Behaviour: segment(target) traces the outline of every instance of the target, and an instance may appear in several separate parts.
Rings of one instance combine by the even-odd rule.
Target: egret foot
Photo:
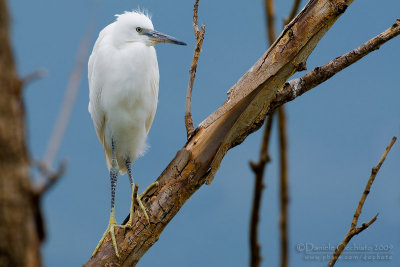
[[[127,223],[126,224],[121,226],[122,228],[126,229],[130,229],[132,228],[133,220],[134,208],[135,204],[134,200],[136,196],[137,199],[137,186],[133,185],[132,188],[131,202],[130,209],[129,219]]]
[[[137,201],[144,214],[147,221],[150,224],[149,218],[147,214],[146,210],[141,200],[143,196],[144,196],[152,189],[159,186],[159,183],[156,181],[147,188],[137,197]]]
[[[111,236],[112,242],[115,252],[116,255],[119,259],[119,255],[116,240],[114,231],[115,227],[119,227],[116,223],[114,209],[112,209],[108,226],[102,237],[99,242],[94,251],[92,254],[92,257],[95,256],[98,250],[102,244],[107,234],[110,234]]]
[[[145,191],[140,194],[139,197],[140,199],[144,196],[152,189],[155,187],[158,187],[159,185],[158,181],[155,182],[145,189]]]
[[[135,185],[132,189],[131,206],[130,210],[130,214],[128,222],[123,226],[121,227],[125,228],[129,228],[128,229],[132,228],[133,221],[134,207],[135,204],[134,201],[135,194],[136,196],[136,201],[143,212],[146,219],[149,224],[150,222],[150,221],[146,210],[141,200],[149,191],[155,187],[158,187],[160,183],[156,182],[152,184],[147,188],[147,189],[138,196],[136,194],[138,192],[135,192]]]

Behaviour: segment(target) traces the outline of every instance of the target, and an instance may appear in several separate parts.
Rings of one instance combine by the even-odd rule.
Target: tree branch
[[[289,202],[288,185],[288,174],[287,151],[286,121],[285,111],[283,106],[278,107],[278,120],[280,152],[280,216],[279,220],[280,228],[281,250],[281,266],[284,267],[288,266],[288,258],[289,253],[288,244],[288,206]]]
[[[264,186],[263,182],[266,164],[271,160],[268,153],[269,142],[273,119],[273,114],[268,117],[264,131],[259,159],[258,163],[250,162],[250,166],[255,176],[254,190],[250,223],[249,242],[250,240],[250,267],[259,267],[262,258],[261,253],[261,247],[258,238],[258,227],[262,196]],[[265,0],[265,8],[267,32],[267,37],[270,45],[272,45],[276,38],[275,33],[273,0]]]
[[[301,1],[302,0],[294,0],[293,3],[293,5],[290,13],[288,18],[284,20],[284,23],[285,25],[289,23],[296,15],[298,11]]]
[[[266,19],[267,21],[267,34],[270,45],[272,45],[276,38],[275,27],[275,17],[274,4],[273,0],[265,0]]]
[[[90,24],[86,33],[81,42],[79,46],[75,64],[70,76],[69,79],[64,98],[63,103],[60,109],[56,122],[54,126],[53,132],[49,141],[47,147],[42,163],[46,165],[46,168],[50,169],[57,154],[62,141],[63,137],[68,125],[69,120],[74,104],[79,88],[84,70],[87,64],[86,60],[90,51],[90,47],[92,36],[93,29],[93,25]]]
[[[288,175],[287,168],[288,170],[287,149],[286,120],[285,109],[283,105],[278,108],[278,133],[279,137],[280,149],[280,218],[279,222],[280,228],[281,260],[281,266],[286,267],[288,264],[288,226],[287,228],[288,220],[288,206],[289,202],[288,187]],[[268,26],[268,38],[271,46],[275,40],[275,30],[273,0],[266,0],[266,13]],[[295,0],[294,5],[291,16],[290,21],[296,15],[299,3]],[[268,116],[272,117],[274,114],[272,113]],[[286,25],[289,21],[284,24]]]
[[[33,82],[46,76],[47,74],[47,73],[46,69],[40,68],[42,69],[38,69],[29,74],[24,77],[23,77],[21,81],[24,86],[28,85],[28,84]]]
[[[319,41],[352,1],[338,0],[311,0],[292,22],[288,25],[270,48],[230,90],[227,101],[215,112],[202,122],[194,135],[177,154],[158,179],[159,187],[145,197],[143,201],[150,218],[149,226],[141,212],[135,212],[133,224],[133,229],[125,232],[121,229],[117,229],[116,234],[117,244],[120,249],[120,259],[116,258],[113,247],[108,236],[104,241],[96,255],[87,262],[85,266],[93,266],[118,264],[122,266],[131,266],[136,264],[147,250],[157,241],[162,231],[193,193],[197,190],[206,182],[211,182],[226,152],[231,148],[239,144],[252,132],[258,127],[257,123],[262,122],[275,95],[285,82],[297,69],[300,64],[304,63]]]
[[[66,170],[67,164],[65,160],[61,162],[56,171],[53,171],[48,168],[48,165],[43,162],[35,162],[34,165],[36,165],[40,171],[41,172],[41,176],[47,180],[39,186],[33,188],[34,194],[35,194],[39,197],[40,197],[52,187],[64,174]]]
[[[196,43],[193,56],[192,64],[189,73],[190,73],[190,77],[188,85],[186,98],[185,117],[185,123],[187,134],[188,141],[194,133],[194,129],[191,111],[191,105],[192,91],[196,73],[197,67],[205,32],[205,26],[203,23],[199,32],[198,25],[198,6],[199,0],[195,0],[193,11],[193,24],[194,34],[196,38]]]
[[[251,162],[249,163],[252,170],[255,176],[255,181],[253,197],[250,227],[250,267],[256,267],[260,265],[261,259],[260,245],[258,239],[258,226],[262,195],[262,191],[264,187],[263,180],[266,165],[270,160],[268,152],[269,143],[271,130],[272,128],[273,116],[268,116],[264,132],[260,155],[258,163]]]
[[[360,215],[362,211],[363,206],[367,197],[370,192],[371,187],[374,181],[376,176],[380,169],[388,153],[397,139],[396,137],[393,137],[390,143],[386,148],[384,153],[376,166],[372,168],[371,174],[366,186],[360,199],[359,203],[355,212],[353,216],[353,219],[349,230],[345,237],[339,246],[335,250],[331,259],[328,265],[329,267],[334,266],[337,260],[342,253],[344,249],[352,238],[354,236],[358,234],[369,227],[373,223],[376,221],[378,214],[377,214],[368,222],[363,224],[359,227],[357,227],[358,220]]]
[[[277,93],[275,98],[271,104],[267,114],[271,113],[279,106],[294,99],[329,79],[342,70],[351,65],[370,53],[380,48],[380,46],[400,34],[400,19],[397,19],[393,25],[385,31],[358,47],[344,55],[338,57],[323,66],[317,67],[300,78],[294,79],[285,84],[283,89]]]

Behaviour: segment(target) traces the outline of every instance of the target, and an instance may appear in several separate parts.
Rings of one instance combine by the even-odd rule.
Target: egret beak
[[[186,45],[186,43],[180,41],[173,37],[162,33],[154,30],[150,30],[150,31],[145,32],[142,34],[148,36],[150,40],[156,44],[159,43],[170,43],[180,45]]]

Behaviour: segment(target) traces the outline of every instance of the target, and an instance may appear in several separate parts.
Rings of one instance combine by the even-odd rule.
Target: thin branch
[[[278,120],[280,152],[280,217],[279,221],[280,227],[281,249],[281,266],[284,267],[288,266],[288,256],[289,252],[288,245],[288,206],[289,202],[288,185],[288,173],[287,150],[286,122],[285,110],[283,106],[278,107]]]
[[[273,117],[271,114],[267,119],[263,137],[259,160],[258,163],[250,162],[250,166],[255,176],[255,181],[252,207],[250,227],[250,267],[258,267],[261,261],[260,245],[258,239],[258,226],[262,195],[262,191],[264,187],[263,179],[266,165],[270,160],[269,156],[268,151],[271,129],[272,127]]]
[[[374,181],[376,176],[380,169],[388,153],[396,141],[397,137],[393,137],[390,143],[386,148],[384,153],[376,166],[372,168],[371,174],[367,184],[360,199],[359,203],[353,217],[353,219],[349,230],[345,237],[339,246],[336,248],[330,261],[328,264],[329,267],[334,266],[337,260],[342,253],[344,249],[352,238],[354,236],[358,234],[369,227],[373,223],[376,221],[378,214],[377,214],[368,222],[363,224],[359,227],[357,227],[358,220],[360,215],[362,211],[363,206],[367,197],[370,192],[371,187]]]
[[[58,167],[57,171],[53,171],[48,168],[48,165],[43,162],[35,162],[34,165],[36,165],[41,173],[41,176],[45,178],[47,180],[42,185],[38,187],[34,187],[34,191],[35,195],[41,196],[42,195],[50,189],[64,174],[65,173],[67,164],[66,161],[62,161]]]
[[[274,4],[273,0],[265,0],[266,17],[267,23],[267,34],[270,45],[272,45],[276,38],[275,27],[275,17]]]
[[[262,196],[264,185],[263,181],[266,164],[270,161],[268,150],[271,130],[274,115],[272,113],[268,118],[264,130],[259,159],[258,163],[250,162],[250,166],[255,176],[254,188],[250,226],[250,233],[249,237],[250,245],[250,267],[259,267],[262,259],[261,252],[261,247],[258,238],[258,225],[259,221]],[[274,17],[273,0],[265,0],[265,6],[267,22],[267,36],[271,46],[275,39],[275,31],[274,18],[270,22],[269,18]]]
[[[284,20],[284,23],[285,25],[289,23],[296,15],[298,11],[301,1],[302,0],[294,0],[293,3],[293,4],[289,17]]]
[[[192,91],[195,78],[196,74],[197,67],[200,54],[202,45],[204,40],[205,29],[205,25],[203,23],[199,32],[198,25],[198,6],[199,0],[195,0],[193,11],[193,24],[194,34],[196,38],[196,43],[193,55],[193,59],[189,73],[190,73],[190,77],[188,85],[186,98],[185,117],[185,123],[187,134],[188,141],[194,133],[194,129],[191,111],[191,105]]]
[[[48,143],[44,158],[43,158],[42,162],[47,165],[47,168],[51,168],[59,149],[64,135],[68,125],[69,120],[80,85],[82,78],[83,73],[87,63],[87,59],[90,49],[90,45],[92,37],[93,28],[92,24],[89,24],[87,32],[80,43],[75,65],[70,76],[65,95],[64,100],[54,127],[52,135]]]
[[[280,233],[281,255],[281,266],[286,267],[288,264],[288,256],[289,252],[288,247],[288,206],[289,202],[288,189],[288,174],[287,170],[288,166],[287,153],[287,145],[286,122],[286,118],[284,106],[283,105],[278,108],[278,130],[280,147],[280,218],[279,222],[280,228]],[[268,34],[268,38],[271,46],[274,42],[276,37],[275,34],[275,18],[274,5],[273,0],[265,0]],[[296,8],[296,0],[293,7],[297,9],[292,11],[293,15],[292,19],[297,14],[298,4]],[[273,116],[272,112],[269,117]]]
[[[36,70],[22,78],[22,83],[25,87],[28,84],[33,82],[46,76],[47,74],[47,70],[43,68],[41,68]]]
[[[396,19],[398,20],[388,29],[355,49],[346,54],[336,58],[323,66],[317,67],[300,78],[294,79],[286,83],[283,89],[277,93],[275,98],[271,104],[267,114],[271,113],[279,106],[294,99],[327,80],[342,70],[351,65],[370,53],[378,49],[383,44],[400,34],[400,19]]]

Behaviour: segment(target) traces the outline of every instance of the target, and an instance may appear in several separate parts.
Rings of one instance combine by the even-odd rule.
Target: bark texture
[[[302,66],[319,41],[352,1],[340,0],[311,0],[295,19],[288,25],[270,48],[238,82],[230,89],[227,101],[215,112],[202,122],[191,139],[182,148],[157,180],[160,186],[152,192],[144,200],[151,222],[148,226],[141,212],[136,212],[132,230],[117,229],[116,234],[117,243],[121,258],[116,258],[110,238],[107,238],[96,255],[87,262],[84,266],[134,266],[144,254],[158,239],[164,228],[195,191],[206,182],[210,183],[219,167],[222,159],[227,151],[234,146],[241,143],[247,136],[261,126],[269,107],[277,92],[297,69]]]
[[[29,175],[29,158],[27,152],[25,140],[24,109],[22,98],[22,83],[19,79],[16,72],[11,48],[9,40],[9,18],[7,10],[7,5],[5,0],[0,0],[0,238],[0,266],[29,266],[31,267],[40,266],[39,243],[40,245],[40,234],[37,227],[38,223],[36,220],[40,217],[37,210],[38,198],[33,197]]]

